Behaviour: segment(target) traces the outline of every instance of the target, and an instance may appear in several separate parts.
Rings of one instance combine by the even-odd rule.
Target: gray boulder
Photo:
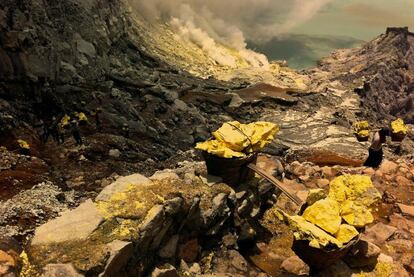
[[[64,213],[59,217],[52,220],[41,226],[36,229],[34,237],[32,241],[32,245],[42,245],[87,239],[90,234],[102,223],[104,219],[93,202],[90,199],[85,202],[75,209]]]

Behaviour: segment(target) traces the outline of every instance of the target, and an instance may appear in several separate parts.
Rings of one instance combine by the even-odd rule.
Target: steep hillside
[[[343,50],[337,51],[328,58],[322,59],[319,68],[324,71],[330,72],[332,79],[339,80],[348,84],[358,84],[362,87],[357,90],[362,99],[363,112],[365,117],[380,121],[386,119],[390,119],[397,116],[403,118],[408,122],[413,123],[414,67],[414,34],[408,31],[408,28],[388,28],[386,33],[357,49]]]

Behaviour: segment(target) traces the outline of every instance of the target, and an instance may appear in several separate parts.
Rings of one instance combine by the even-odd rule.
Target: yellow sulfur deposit
[[[315,225],[307,221],[301,216],[287,216],[289,223],[294,232],[295,240],[310,240],[310,246],[315,248],[319,248],[324,247],[330,244],[333,244],[340,248],[344,245],[337,239]]]
[[[349,200],[347,200],[342,204],[341,209],[341,215],[342,217],[347,223],[356,227],[363,227],[368,224],[372,223],[374,220],[373,216],[368,207],[358,204],[353,201]]]
[[[369,130],[362,130],[357,133],[357,135],[361,137],[368,137],[369,135]]]
[[[356,228],[350,225],[346,224],[342,224],[339,229],[337,233],[335,235],[336,239],[342,243],[346,244],[347,243],[353,239],[355,237],[359,235],[359,233],[356,229]]]
[[[202,150],[220,157],[229,158],[245,157],[249,153],[260,150],[273,140],[279,129],[276,124],[265,122],[258,122],[247,124],[242,124],[236,121],[224,123],[223,126],[213,133],[216,140],[210,140],[196,145],[196,149]]]
[[[70,119],[71,119],[69,115],[65,114],[61,120],[59,124],[61,128],[65,128],[65,127],[69,126]]]
[[[316,202],[311,206],[306,209],[303,214],[303,218],[321,228],[327,232],[331,234],[337,233],[341,224],[341,220],[340,211],[338,203],[334,200],[328,198],[321,200]]]
[[[353,129],[355,134],[361,137],[368,137],[369,135],[369,125],[368,121],[358,121],[360,122],[355,122],[353,125]]]
[[[19,276],[24,277],[33,277],[40,276],[37,272],[32,264],[31,264],[27,254],[24,250],[19,256],[21,265],[21,270]]]
[[[78,119],[80,122],[84,122],[88,121],[87,116],[86,117],[85,113],[81,112],[77,113],[75,113],[75,115]]]
[[[20,139],[16,142],[18,142],[20,148],[23,149],[30,149],[30,145],[25,141]]]
[[[340,206],[340,213],[342,217],[347,223],[356,227],[362,227],[373,222],[373,217],[369,208],[373,204],[380,198],[380,193],[375,189],[369,176],[361,175],[344,175],[338,177],[331,181],[330,185],[329,198],[336,200]]]
[[[229,148],[228,148],[226,144],[217,140],[210,140],[205,142],[199,143],[197,144],[196,148],[200,150],[206,151],[211,154],[213,154],[220,157],[227,158],[238,158],[247,156],[244,153],[235,151]]]
[[[338,177],[331,181],[328,197],[320,190],[311,190],[307,200],[308,207],[304,211],[302,216],[290,216],[280,211],[280,215],[287,219],[289,226],[293,229],[296,240],[308,240],[311,247],[320,248],[332,244],[340,248],[349,242],[359,234],[355,227],[362,227],[374,221],[370,208],[380,197],[379,192],[375,189],[369,176],[361,175],[344,175]]]
[[[340,203],[341,203],[347,200],[351,200],[361,202],[368,206],[372,204],[380,197],[379,193],[375,190],[370,177],[365,175],[343,175],[336,178],[330,182],[329,198],[333,199]]]
[[[402,134],[407,135],[408,133],[408,129],[403,120],[399,118],[391,123],[391,129],[394,134]]]
[[[324,190],[322,189],[311,189],[309,192],[309,194],[306,200],[306,202],[308,206],[312,206],[314,203],[318,201],[326,198],[327,196]]]

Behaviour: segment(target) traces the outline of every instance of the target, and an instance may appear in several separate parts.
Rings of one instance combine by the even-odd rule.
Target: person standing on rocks
[[[363,165],[369,167],[375,168],[379,167],[382,162],[383,158],[383,151],[382,146],[386,141],[386,137],[391,135],[389,134],[391,133],[389,128],[383,128],[376,132],[375,132],[371,145],[369,149],[369,155],[367,159],[364,163]]]
[[[102,131],[102,124],[101,119],[100,117],[102,112],[102,108],[98,107],[99,108],[96,108],[94,113],[93,113],[95,120],[96,128],[98,132]]]
[[[52,120],[49,128],[49,132],[52,136],[57,144],[59,145],[63,143],[63,137],[61,133],[61,131],[59,127],[59,120],[54,116],[53,115]]]
[[[77,119],[73,117],[73,118],[70,123],[71,132],[76,142],[76,146],[77,144],[79,146],[83,144],[83,143],[79,128],[79,123]]]
[[[123,135],[125,138],[129,138],[130,136],[130,129],[128,123],[124,123],[122,127],[122,131]]]

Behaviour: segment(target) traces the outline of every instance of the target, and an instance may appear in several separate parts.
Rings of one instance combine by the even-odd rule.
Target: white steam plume
[[[293,28],[310,19],[327,4],[334,0],[204,0],[129,0],[137,10],[149,20],[161,20],[171,23],[179,35],[183,38],[193,42],[208,53],[217,62],[224,65],[235,66],[236,62],[235,58],[219,50],[218,44],[226,45],[238,51],[240,56],[253,66],[264,66],[268,64],[266,57],[246,48],[246,39],[257,41],[270,39],[279,34],[288,32]]]

